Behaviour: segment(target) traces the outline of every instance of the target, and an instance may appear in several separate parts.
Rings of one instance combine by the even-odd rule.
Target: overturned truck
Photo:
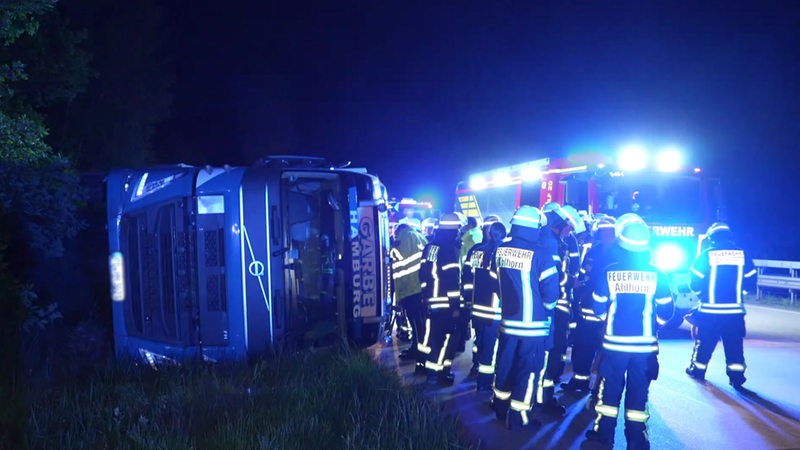
[[[321,345],[343,339],[360,346],[377,342],[390,296],[389,232],[385,190],[376,175],[313,157],[271,156],[246,167],[198,167],[179,164],[135,170],[115,168],[107,177],[109,257],[115,348],[117,355],[133,356],[151,364],[195,358],[209,360],[244,360],[281,350]]]

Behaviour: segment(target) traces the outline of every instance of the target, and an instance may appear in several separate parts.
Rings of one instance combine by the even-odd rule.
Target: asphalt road
[[[692,345],[688,329],[681,328],[660,339],[660,377],[651,384],[649,410],[651,415],[648,424],[652,450],[688,449],[693,450],[726,449],[800,449],[800,313],[748,305],[747,325],[748,335],[745,341],[745,357],[747,366],[745,390],[737,391],[728,385],[723,350],[720,342],[711,360],[705,382],[696,382],[684,373],[691,355]],[[509,432],[495,417],[488,405],[489,394],[475,392],[474,383],[464,380],[471,363],[471,354],[460,354],[454,363],[456,382],[452,387],[428,387],[424,377],[413,375],[413,365],[397,358],[398,349],[406,348],[407,344],[396,341],[392,344],[373,346],[374,354],[382,363],[395,368],[408,384],[418,387],[429,397],[443,403],[446,411],[458,415],[466,434],[478,449],[592,449],[604,447],[585,442],[583,436],[596,415],[585,407],[589,397],[563,393],[558,400],[568,409],[564,417],[538,417],[544,424],[538,431]],[[621,417],[616,430],[615,449],[625,448],[624,423]],[[564,379],[571,377],[571,366],[567,365]]]

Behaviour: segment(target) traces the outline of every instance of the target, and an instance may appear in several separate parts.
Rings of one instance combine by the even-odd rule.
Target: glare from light
[[[521,172],[521,176],[523,180],[527,182],[540,180],[541,176],[541,171],[535,167],[525,167]]]
[[[685,266],[687,262],[687,252],[680,246],[675,244],[667,243],[657,247],[654,253],[654,265],[665,272],[671,272],[679,269]]]
[[[483,177],[472,177],[470,180],[470,188],[476,190],[480,190],[485,189],[488,185],[488,184],[487,180]]]
[[[631,145],[622,149],[619,154],[618,163],[619,168],[624,171],[634,171],[643,169],[646,165],[646,154],[643,147],[636,145]]]
[[[695,169],[694,167],[694,173],[700,173],[701,171],[701,169],[696,167]]]
[[[508,171],[500,171],[493,175],[492,183],[496,186],[503,186],[511,184],[513,181],[511,175]]]
[[[670,148],[659,153],[657,157],[657,170],[664,172],[674,172],[680,170],[683,157],[682,153],[678,149]]]
[[[603,169],[605,166],[605,164],[601,164],[603,163],[597,165],[598,168]]]

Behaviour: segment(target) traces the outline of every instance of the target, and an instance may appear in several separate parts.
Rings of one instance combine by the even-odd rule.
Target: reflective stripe
[[[472,283],[464,283],[463,287],[465,290],[469,290],[474,289],[474,284]]]
[[[393,274],[393,279],[397,280],[408,275],[415,273],[419,271],[421,267],[421,263],[417,263],[417,264],[411,267],[402,270],[394,271]]]
[[[524,411],[528,411],[531,409],[531,405],[521,401],[514,400],[512,399],[510,403],[510,409],[520,412]]]
[[[631,421],[644,423],[649,419],[649,415],[646,411],[630,410],[625,410],[625,419]]]
[[[433,362],[427,361],[425,361],[425,368],[433,370],[437,372],[440,372],[444,370],[444,365],[442,364],[438,364]]]
[[[441,270],[444,271],[455,269],[457,269],[460,267],[459,263],[449,263],[451,264],[447,264],[441,267]]]
[[[478,304],[474,304],[473,306],[473,310],[479,310],[487,312],[499,313],[503,310],[501,308],[492,306],[487,306]]]
[[[580,375],[576,373],[573,375],[573,379],[581,381],[589,380],[590,379],[590,375]]]
[[[548,320],[542,321],[530,321],[532,322],[514,320],[508,319],[503,320],[503,325],[511,327],[523,327],[527,328],[538,327],[548,328],[549,330],[551,320],[548,317]]]
[[[604,336],[605,340],[613,343],[646,344],[656,343],[656,338],[651,336],[635,336],[613,335],[608,335]]]
[[[422,258],[422,253],[418,252],[413,254],[406,258],[402,258],[400,255],[400,259],[395,260],[392,264],[392,268],[400,268],[411,265],[416,262]]]
[[[745,278],[749,278],[752,277],[752,276],[757,274],[757,270],[755,269],[753,269],[742,276]]]
[[[502,315],[499,313],[494,314],[486,313],[474,310],[472,312],[472,317],[478,317],[476,318],[486,319],[494,321],[499,321],[502,319]]]
[[[545,337],[549,336],[549,329],[531,329],[531,330],[508,328],[501,326],[500,328],[500,332],[509,335],[527,337]]]
[[[540,275],[539,280],[540,282],[549,277],[553,275],[557,274],[557,268],[554,266],[541,272]]]
[[[691,269],[694,274],[700,278],[703,279],[705,278],[705,275],[701,272],[694,268]]]
[[[486,374],[490,374],[488,375],[494,374],[495,369],[494,365],[489,365],[479,364],[478,371],[479,373]]]
[[[619,408],[610,405],[606,405],[599,402],[595,407],[595,411],[599,414],[607,417],[616,418],[618,417]]]
[[[668,304],[672,302],[672,297],[670,296],[666,297],[660,298],[655,299],[655,302],[660,305],[664,305]]]
[[[633,345],[615,344],[607,342],[603,342],[603,348],[607,350],[614,351],[629,353],[654,353],[658,352],[659,348],[657,344],[649,345],[641,346],[643,345]]]
[[[696,362],[698,361],[693,361],[692,363],[694,367],[700,370],[705,370],[707,369],[707,365],[702,363]]]
[[[735,364],[730,364],[726,367],[729,371],[740,372],[744,372],[746,367],[744,364],[734,363]]]
[[[495,397],[500,400],[505,401],[505,400],[509,400],[511,396],[511,392],[501,391],[499,390],[495,387],[493,390]]]
[[[606,296],[601,296],[593,292],[592,294],[594,301],[601,303],[604,303],[608,301],[608,297]]]

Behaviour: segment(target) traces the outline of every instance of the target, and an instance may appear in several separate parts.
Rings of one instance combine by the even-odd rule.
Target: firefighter
[[[495,222],[485,227],[486,231],[482,243],[473,247],[468,255],[473,275],[472,308],[471,315],[475,336],[473,348],[473,368],[469,374],[476,377],[476,388],[478,392],[490,391],[494,377],[495,361],[497,346],[497,335],[501,318],[501,312],[495,255],[497,248],[506,236],[506,228],[501,222]]]
[[[422,220],[421,225],[422,232],[428,241],[432,240],[434,232],[437,226],[437,219],[433,218],[434,217],[430,217]]]
[[[392,249],[390,253],[392,261],[392,274],[396,305],[401,308],[411,328],[410,337],[412,345],[399,356],[403,359],[417,359],[419,348],[419,339],[423,334],[425,319],[425,312],[422,297],[422,291],[419,276],[419,272],[421,265],[422,252],[427,243],[427,239],[414,227],[407,224],[402,224],[397,227]]]
[[[580,289],[576,289],[577,294],[576,311],[577,325],[571,334],[573,377],[569,382],[561,385],[566,391],[581,392],[588,391],[590,386],[592,365],[597,352],[601,349],[604,321],[594,312],[594,301],[592,297],[592,293],[597,285],[598,277],[610,262],[611,249],[615,242],[614,219],[605,218],[599,220],[592,225],[592,240],[591,245],[583,261],[580,278]]]
[[[451,371],[452,361],[455,354],[456,345],[461,338],[458,327],[461,303],[459,245],[458,232],[463,223],[455,213],[445,213],[440,217],[439,226],[435,232],[433,239],[423,250],[420,275],[423,296],[427,309],[426,336],[420,349],[427,355],[423,361],[427,374],[429,384],[451,385],[454,381]]]
[[[569,327],[572,313],[571,287],[573,282],[571,275],[569,256],[570,252],[569,247],[565,240],[582,222],[576,210],[572,206],[562,207],[553,201],[543,206],[543,211],[547,219],[547,224],[540,236],[540,242],[543,248],[550,256],[557,266],[560,288],[558,303],[553,314],[551,336],[552,346],[549,350],[546,375],[542,383],[543,391],[543,403],[537,402],[537,407],[548,413],[562,415],[566,409],[558,403],[554,396],[555,384],[560,382],[565,366]]]
[[[536,207],[522,206],[515,213],[511,222],[510,239],[506,239],[497,249],[495,260],[497,266],[500,296],[502,300],[502,317],[499,333],[495,386],[491,404],[498,418],[506,421],[508,429],[537,428],[542,424],[530,416],[534,395],[541,397],[541,383],[545,372],[551,324],[551,315],[559,296],[558,272],[551,254],[540,246],[539,232],[546,219]]]
[[[698,293],[700,300],[699,307],[693,314],[693,322],[698,327],[690,365],[686,370],[687,374],[698,380],[704,380],[707,365],[720,338],[723,343],[727,366],[726,370],[730,384],[738,390],[746,380],[744,373],[746,368],[743,352],[743,339],[745,335],[745,310],[742,299],[742,288],[744,283],[755,279],[756,270],[752,262],[743,250],[735,244],[729,226],[724,223],[713,223],[706,232],[709,247],[699,255],[691,270],[691,289]]]
[[[628,449],[650,449],[645,425],[648,419],[647,404],[649,385],[658,376],[658,359],[657,326],[670,320],[675,310],[666,275],[650,263],[649,229],[643,222],[630,221],[621,227],[617,243],[620,249],[618,261],[611,264],[602,271],[593,294],[595,312],[606,321],[603,342],[603,357],[600,363],[598,399],[595,409],[597,415],[592,428],[586,432],[586,439],[605,444],[613,444],[614,433],[620,409],[620,399],[625,389],[625,433]]]
[[[462,298],[465,302],[461,305],[461,309],[466,313],[460,315],[459,320],[459,333],[461,339],[457,346],[457,353],[465,351],[466,343],[471,337],[470,318],[470,314],[472,307],[472,295],[471,291],[472,277],[472,271],[467,260],[467,255],[474,246],[481,243],[483,239],[483,232],[481,228],[479,218],[471,216],[465,218],[466,224],[459,230],[460,248],[460,260],[462,267]]]

